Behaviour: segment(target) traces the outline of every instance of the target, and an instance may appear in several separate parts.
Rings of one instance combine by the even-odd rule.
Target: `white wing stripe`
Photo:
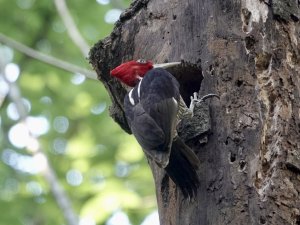
[[[132,93],[133,89],[131,89],[128,95],[130,103],[134,106],[135,104],[134,100],[132,96]]]
[[[138,98],[140,102],[140,87],[143,79],[141,79],[138,85]]]

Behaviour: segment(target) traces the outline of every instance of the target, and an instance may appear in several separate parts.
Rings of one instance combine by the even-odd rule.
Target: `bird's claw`
[[[198,93],[196,92],[195,91],[191,97],[190,96],[191,101],[190,103],[189,110],[191,113],[193,118],[193,115],[195,104],[200,102],[200,100],[198,98]]]
[[[196,103],[200,103],[204,101],[209,98],[213,97],[217,97],[219,100],[220,98],[218,95],[214,94],[208,94],[199,99],[198,97],[198,93],[196,91],[195,93],[194,91],[193,96],[190,97],[191,101],[189,108],[190,113],[191,112],[193,118],[194,114],[194,108]]]

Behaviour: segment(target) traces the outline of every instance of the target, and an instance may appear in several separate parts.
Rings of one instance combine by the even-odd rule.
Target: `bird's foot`
[[[203,102],[204,101],[209,98],[213,97],[217,97],[219,100],[220,98],[218,95],[214,94],[208,94],[204,96],[199,99],[198,97],[198,93],[196,92],[194,92],[193,96],[189,97],[191,98],[191,102],[189,107],[189,111],[191,114],[193,118],[194,114],[194,109],[196,104],[199,103]]]

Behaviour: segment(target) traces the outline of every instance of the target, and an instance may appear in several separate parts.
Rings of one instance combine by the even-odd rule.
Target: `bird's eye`
[[[139,59],[135,62],[139,63],[144,64],[148,63],[147,62],[147,61],[143,59]]]

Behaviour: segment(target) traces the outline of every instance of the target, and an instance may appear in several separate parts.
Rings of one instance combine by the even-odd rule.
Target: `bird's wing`
[[[165,135],[165,142],[166,146],[163,147],[169,149],[170,149],[176,128],[177,120],[178,104],[175,98],[168,98],[166,99],[162,99],[160,102],[152,104],[149,110],[149,114],[163,131]]]
[[[141,102],[134,106],[134,115],[130,122],[132,131],[137,140],[146,153],[156,161],[160,166],[165,167],[168,165],[170,152],[172,143],[173,133],[175,130],[176,120],[177,106],[173,99],[166,99],[156,103],[152,104],[146,112]]]
[[[165,135],[163,131],[151,117],[145,111],[141,105],[137,104],[135,107],[133,120],[130,121],[132,133],[133,133],[138,142],[141,146],[146,154],[156,161],[160,166],[164,167],[168,164],[169,160],[169,154],[164,151],[163,146],[165,146]]]
[[[134,114],[133,118],[130,123],[131,125],[131,129],[137,140],[142,147],[146,150],[152,150],[160,148],[158,147],[164,144],[165,136],[162,130],[152,118],[145,111],[141,104],[137,104],[134,108]]]

